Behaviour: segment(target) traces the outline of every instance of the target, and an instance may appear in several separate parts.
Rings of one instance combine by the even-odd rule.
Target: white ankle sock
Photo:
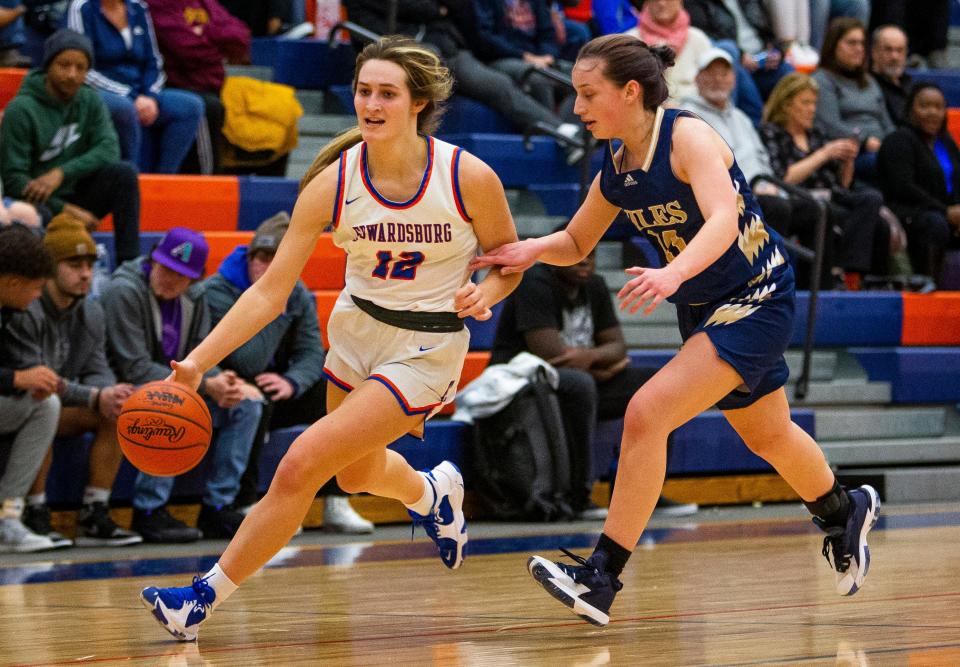
[[[37,494],[31,494],[26,496],[26,502],[27,506],[40,506],[46,504],[46,498],[45,491]]]
[[[83,505],[89,505],[95,502],[99,502],[104,504],[108,504],[110,493],[110,489],[100,488],[99,487],[87,486],[84,491],[83,500]]]
[[[413,503],[405,506],[414,512],[421,515],[426,515],[430,513],[433,508],[434,503],[436,499],[436,493],[432,484],[424,473],[418,471],[418,475],[422,476],[424,487],[424,492],[420,499]]]
[[[223,571],[218,562],[203,578],[213,589],[216,595],[213,604],[214,610],[231,595],[238,587]]]

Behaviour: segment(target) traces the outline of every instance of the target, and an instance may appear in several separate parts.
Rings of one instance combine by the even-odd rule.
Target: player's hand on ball
[[[478,320],[488,320],[492,315],[492,311],[487,307],[485,296],[482,289],[473,282],[469,282],[456,292],[455,296],[454,307],[461,319],[468,317],[473,317]]]
[[[166,380],[186,385],[196,391],[197,391],[201,382],[203,375],[196,363],[188,358],[181,361],[171,360],[170,365],[174,372]]]
[[[634,313],[646,304],[643,313],[649,316],[661,302],[676,292],[682,281],[678,275],[668,267],[658,269],[652,268],[634,267],[626,269],[626,273],[636,276],[627,282],[618,293],[618,297],[621,301],[620,306],[620,311],[628,309],[630,313]]]

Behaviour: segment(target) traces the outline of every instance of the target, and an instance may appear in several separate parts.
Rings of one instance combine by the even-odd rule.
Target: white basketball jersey
[[[428,160],[419,189],[407,202],[393,202],[380,195],[369,178],[366,145],[362,142],[343,152],[339,159],[339,177],[333,217],[333,240],[347,254],[345,288],[348,293],[392,310],[435,312],[454,311],[454,293],[469,280],[468,264],[476,255],[478,242],[459,191],[458,164],[462,149],[431,137],[426,137]]]

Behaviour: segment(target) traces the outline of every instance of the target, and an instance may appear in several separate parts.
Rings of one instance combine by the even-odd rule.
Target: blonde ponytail
[[[301,180],[298,192],[302,192],[311,180],[331,164],[337,160],[341,152],[361,142],[362,138],[361,132],[358,126],[353,126],[336,136],[320,150],[304,176]]]

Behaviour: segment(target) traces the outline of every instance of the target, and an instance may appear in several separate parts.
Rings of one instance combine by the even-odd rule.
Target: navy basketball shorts
[[[696,333],[703,332],[708,335],[720,358],[732,366],[743,380],[743,384],[718,402],[717,407],[722,410],[746,408],[764,396],[782,387],[786,382],[789,372],[783,356],[792,337],[795,308],[795,282],[792,267],[787,263],[773,270],[769,276],[731,296],[716,302],[694,305],[678,304],[677,309],[681,336],[684,341]]]
[[[402,409],[408,415],[423,414],[427,420],[455,398],[457,384],[469,345],[470,334],[468,329],[453,333],[422,332],[399,328],[376,320],[356,306],[344,289],[336,302],[328,323],[329,350],[324,365],[324,373],[328,380],[348,393],[367,379],[380,382],[391,391]]]

